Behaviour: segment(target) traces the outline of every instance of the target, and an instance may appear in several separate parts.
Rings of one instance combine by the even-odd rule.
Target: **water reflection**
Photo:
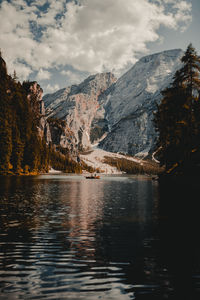
[[[170,191],[168,187],[161,185],[148,179],[133,177],[104,177],[100,180],[87,180],[80,176],[57,176],[21,177],[1,178],[0,185],[0,216],[1,220],[0,243],[0,286],[2,298],[9,299],[157,299],[168,299],[176,296],[183,290],[178,284],[179,279],[187,287],[188,299],[195,299],[197,292],[197,280],[193,278],[199,274],[199,256],[195,236],[190,232],[197,234],[198,220],[195,206],[188,214],[188,206],[184,206],[182,202],[174,205],[177,194]],[[189,224],[189,218],[193,213],[195,208],[194,220]]]
[[[200,299],[200,276],[200,257],[199,234],[200,222],[198,204],[198,197],[200,190],[198,185],[190,181],[182,181],[176,182],[169,181],[167,182],[161,182],[159,188],[160,197],[159,202],[159,217],[157,231],[158,239],[157,244],[159,252],[158,255],[158,261],[160,266],[168,275],[167,283],[171,287],[173,299]]]

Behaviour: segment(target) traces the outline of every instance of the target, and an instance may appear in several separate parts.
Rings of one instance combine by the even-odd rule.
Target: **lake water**
[[[84,176],[70,175],[43,175],[32,177],[0,177],[0,299],[68,299],[73,300],[82,299],[86,300],[99,299],[107,300],[112,299],[122,300],[129,299],[143,300],[182,299],[192,300],[200,299],[200,258],[199,235],[200,224],[197,206],[199,199],[198,186],[194,187],[162,185],[144,176],[101,176],[101,180],[86,180]]]

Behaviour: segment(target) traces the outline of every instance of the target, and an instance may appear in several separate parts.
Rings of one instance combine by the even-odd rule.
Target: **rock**
[[[161,99],[161,91],[170,85],[175,71],[180,68],[181,64],[180,58],[182,57],[184,51],[177,49],[158,53],[141,58],[132,68],[117,81],[112,92],[108,95],[108,99],[104,108],[105,110],[105,117],[109,125],[110,132],[105,139],[100,142],[100,147],[107,151],[120,152],[126,153],[134,155],[140,152],[150,153],[155,145],[156,137],[153,121],[153,113],[156,109],[156,103],[159,103]]]
[[[85,81],[78,85],[73,85],[65,89],[60,90],[53,94],[44,96],[44,100],[47,113],[50,118],[65,120],[66,124],[66,129],[58,132],[59,136],[59,143],[64,147],[68,147],[68,143],[69,135],[68,137],[69,128],[74,135],[73,142],[76,142],[76,147],[80,150],[89,148],[91,145],[91,138],[93,142],[102,136],[107,129],[106,122],[104,119],[105,112],[102,104],[105,97],[105,100],[107,95],[103,96],[107,90],[116,80],[112,73],[103,73],[95,75],[89,76]],[[103,127],[96,133],[95,129],[100,127],[100,123]],[[69,141],[70,144],[73,141]]]
[[[99,146],[106,151],[119,152],[135,155],[141,153],[151,153],[155,145],[157,135],[154,129],[153,118],[153,113],[156,109],[156,105],[161,99],[161,91],[171,84],[175,71],[180,68],[181,64],[180,58],[182,57],[183,51],[178,49],[158,53],[141,58],[130,70],[117,80],[112,73],[104,73],[91,76],[80,84],[62,89],[53,94],[49,94],[43,97],[48,116],[58,119],[64,120],[66,123],[62,130],[54,129],[50,126],[53,140],[60,145],[67,148],[82,150],[90,148],[92,144],[100,142]]]
[[[39,84],[36,81],[28,83],[28,95],[27,97],[31,103],[32,110],[33,110],[38,117],[38,131],[39,135],[42,139],[44,136],[47,143],[52,142],[50,128],[46,118],[46,113],[44,103],[42,98],[43,94],[43,91]]]

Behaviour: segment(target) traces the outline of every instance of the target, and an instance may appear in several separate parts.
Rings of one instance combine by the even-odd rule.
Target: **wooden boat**
[[[100,176],[95,174],[95,175],[86,176],[85,178],[88,179],[100,179]]]

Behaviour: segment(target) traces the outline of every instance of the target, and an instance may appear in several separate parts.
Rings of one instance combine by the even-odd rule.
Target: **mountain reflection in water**
[[[160,299],[193,299],[200,299],[199,289],[200,285],[200,249],[198,244],[199,236],[199,214],[197,208],[199,195],[197,187],[170,183],[159,183],[144,177],[127,176],[105,176],[98,180],[89,181],[81,176],[53,175],[44,175],[36,177],[2,177],[0,181],[0,285],[0,299],[106,299]]]

